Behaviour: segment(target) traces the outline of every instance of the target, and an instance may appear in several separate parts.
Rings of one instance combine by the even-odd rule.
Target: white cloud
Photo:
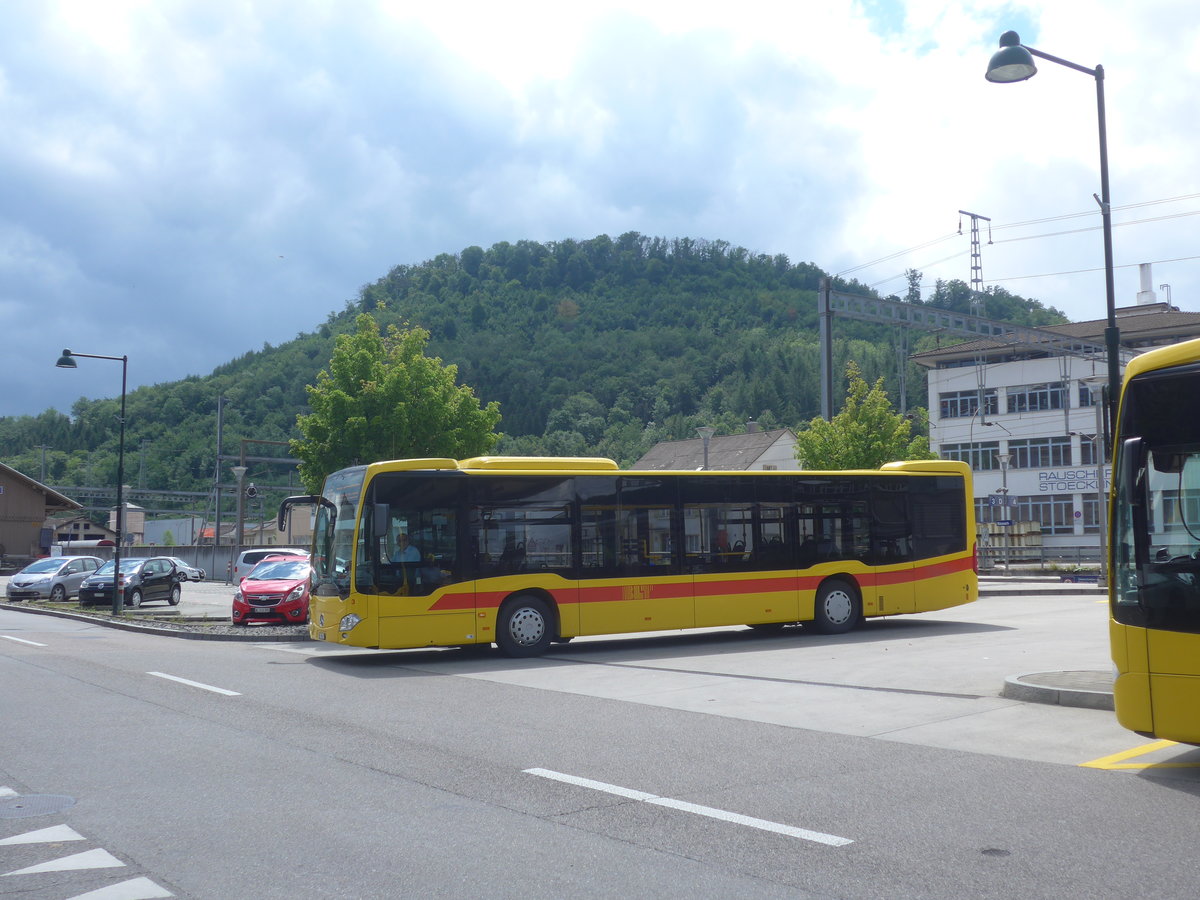
[[[269,0],[215,5],[197,1],[92,3],[61,0],[11,7],[0,42],[0,117],[0,327],[18,350],[0,378],[0,416],[68,407],[79,393],[112,394],[102,379],[54,378],[53,360],[64,344],[86,352],[129,353],[132,383],[154,383],[202,372],[254,348],[308,331],[388,268],[477,244],[623,233],[719,239],[842,272],[952,234],[948,240],[854,272],[859,281],[899,293],[909,266],[933,279],[970,279],[967,238],[956,234],[960,208],[992,218],[994,242],[983,247],[983,278],[1086,319],[1104,315],[1101,242],[1099,226],[1092,194],[1099,190],[1095,84],[1088,76],[1046,61],[1026,84],[990,85],[982,75],[1001,32],[1015,28],[1031,46],[1088,67],[1105,66],[1119,304],[1133,302],[1139,262],[1160,260],[1154,282],[1171,284],[1174,303],[1196,310],[1200,224],[1192,98],[1200,68],[1200,24],[1183,0],[1060,2],[869,0],[814,4],[675,2],[407,4]],[[1013,227],[1017,223],[1082,212],[1087,218]],[[1176,197],[1188,199],[1133,210],[1123,206]]]

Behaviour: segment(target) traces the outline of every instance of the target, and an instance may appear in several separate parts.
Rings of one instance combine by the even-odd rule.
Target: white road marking
[[[169,674],[158,672],[148,672],[145,674],[174,681],[183,684],[216,693],[228,696],[241,696],[239,692],[229,690],[193,681]]]
[[[66,825],[59,825],[9,837],[0,841],[0,845],[9,845],[74,841],[85,840],[85,838]]]
[[[41,647],[45,647],[49,645],[45,644],[23,639],[7,635],[0,635],[0,637],[12,641],[21,643],[32,646]]]
[[[787,836],[832,846],[843,846],[853,843],[851,839],[769,821],[648,793],[540,768],[524,769],[525,773],[656,805],[662,806]]]
[[[171,892],[161,887],[149,879],[144,877],[130,880],[109,886],[70,898],[68,900],[155,900],[155,898],[166,898],[174,896]]]
[[[0,786],[0,798],[13,797],[20,795],[14,790],[7,786]]]
[[[103,849],[95,849],[6,873],[2,877],[36,873],[90,869],[124,867],[124,863]]]

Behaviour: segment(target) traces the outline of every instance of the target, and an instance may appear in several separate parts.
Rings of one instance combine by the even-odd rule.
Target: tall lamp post
[[[123,604],[123,593],[120,583],[121,550],[124,537],[123,469],[124,457],[126,397],[128,356],[116,356],[96,355],[74,352],[65,348],[55,366],[62,368],[75,369],[77,365],[75,358],[90,358],[120,361],[122,365],[122,379],[121,396],[116,494],[116,538],[114,554],[114,585],[112,607],[112,616],[121,615]]]
[[[1099,196],[1093,195],[1099,204],[1102,216],[1105,268],[1107,325],[1105,331],[1108,376],[1107,419],[1107,434],[1112,435],[1120,383],[1119,334],[1115,314],[1114,272],[1104,89],[1104,71],[1102,65],[1090,68],[1062,59],[1021,44],[1019,36],[1015,31],[1007,31],[999,39],[1000,50],[992,56],[986,75],[988,82],[1009,83],[1027,80],[1038,72],[1032,57],[1038,57],[1092,76],[1095,80],[1097,98],[1100,162],[1101,192]]]
[[[707,471],[709,467],[709,450],[710,442],[715,433],[716,428],[709,426],[702,426],[695,429],[702,439],[703,443],[703,470]]]
[[[1011,453],[999,453],[996,458],[1001,468],[1002,480],[1002,486],[1000,490],[1002,497],[1004,521],[1011,522],[1007,483],[1007,474],[1012,457]],[[1011,530],[1003,531],[1004,537],[1004,558],[1006,575],[1011,575],[1011,546],[1010,542]],[[1001,527],[1011,529],[1011,525]]]

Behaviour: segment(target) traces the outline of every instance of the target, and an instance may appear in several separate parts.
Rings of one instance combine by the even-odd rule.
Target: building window
[[[1082,436],[1080,444],[1080,466],[1096,465],[1097,463],[1095,448],[1095,443],[1086,436]]]
[[[1030,411],[1053,410],[1062,409],[1067,401],[1067,393],[1063,382],[1055,382],[1011,387],[1007,389],[1007,413],[1017,413]]]
[[[1073,504],[1071,495],[1045,495],[1041,496],[1015,496],[1012,520],[1040,522],[1042,535],[1051,535],[1074,534]]]
[[[1100,502],[1098,497],[1089,497],[1085,496],[1083,499],[1083,516],[1084,534],[1098,534],[1100,517],[1103,513]]]
[[[999,441],[986,442],[942,444],[940,448],[940,453],[943,459],[966,462],[975,471],[986,471],[999,469],[999,464],[997,458],[999,450]]]
[[[1093,392],[1089,386],[1081,382],[1079,385],[1079,407],[1084,408],[1094,407],[1099,397],[1100,391]]]
[[[1072,465],[1071,443],[1069,437],[1054,437],[1048,438],[1021,440],[1010,440],[1008,446],[1011,456],[1011,467],[1015,469],[1030,468],[1041,468]]]
[[[972,417],[979,411],[980,392],[976,390],[968,391],[944,392],[939,395],[939,417],[943,419]],[[983,391],[983,415],[994,415],[998,413],[997,391],[993,388]]]

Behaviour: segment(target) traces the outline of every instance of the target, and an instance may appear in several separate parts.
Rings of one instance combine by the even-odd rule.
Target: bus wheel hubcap
[[[824,604],[825,613],[828,620],[835,624],[840,624],[849,619],[852,609],[851,597],[842,590],[832,592],[826,596]]]
[[[542,615],[533,609],[526,607],[515,611],[510,620],[510,632],[513,638],[518,644],[525,645],[536,644],[542,637],[545,631],[545,623]]]

